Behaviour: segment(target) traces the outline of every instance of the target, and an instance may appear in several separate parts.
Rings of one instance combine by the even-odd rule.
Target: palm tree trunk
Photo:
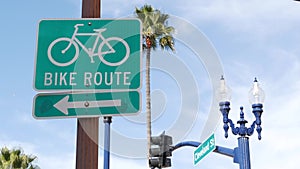
[[[150,83],[150,58],[151,48],[147,48],[146,63],[146,104],[147,122],[147,140],[148,146],[147,144],[148,159],[150,159],[150,155],[151,141],[151,100]]]

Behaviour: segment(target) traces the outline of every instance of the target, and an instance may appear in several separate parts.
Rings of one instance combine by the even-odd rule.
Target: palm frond
[[[159,41],[159,43],[162,49],[171,49],[173,51],[175,50],[174,45],[174,41],[172,36],[166,36],[162,37]]]
[[[162,49],[169,48],[173,50],[174,50],[172,33],[174,33],[174,29],[172,26],[168,26],[167,20],[169,19],[169,15],[163,13],[159,10],[155,9],[150,5],[146,4],[140,8],[135,8],[135,13],[137,17],[141,20],[143,28],[143,32],[142,30],[144,40],[143,47],[147,48],[148,46],[149,48],[149,44],[147,44],[146,39],[148,38],[152,39],[149,41],[151,42],[150,47],[151,48],[155,50],[158,42]],[[165,39],[165,37],[171,37],[171,39],[169,38]]]
[[[5,147],[1,149],[1,157],[3,157],[3,160],[8,161],[10,161],[10,152],[8,148],[6,147]]]
[[[6,147],[5,147],[1,149],[0,160],[0,169],[28,169],[30,165],[30,168],[34,167],[35,168],[39,168],[34,166],[32,163],[37,157],[32,155],[27,155],[22,152],[22,149],[18,148],[11,150],[10,150]]]

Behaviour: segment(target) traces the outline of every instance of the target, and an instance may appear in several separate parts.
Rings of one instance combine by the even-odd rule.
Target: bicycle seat
[[[106,31],[106,28],[101,28],[103,29],[92,29],[96,32],[100,32],[99,33]]]

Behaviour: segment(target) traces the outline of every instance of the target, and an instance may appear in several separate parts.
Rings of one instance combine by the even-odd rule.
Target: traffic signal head
[[[152,168],[161,168],[161,163],[159,158],[150,158],[149,161],[149,166]]]
[[[154,147],[150,148],[150,156],[153,157],[159,157],[161,154],[161,148],[159,147]]]
[[[162,168],[171,167],[171,160],[170,158],[162,157],[157,157],[149,159],[149,164],[151,168]]]
[[[151,137],[151,142],[150,155],[149,164],[150,166],[155,168],[155,167],[159,168],[170,167],[171,165],[171,159],[166,157],[172,156],[172,150],[171,152],[172,144],[172,137],[167,135],[166,136],[164,132],[159,136],[157,136]]]
[[[150,153],[151,157],[157,157],[165,155],[166,156],[172,156],[171,150],[172,142],[172,137],[164,134],[163,132],[160,136],[155,136],[151,137],[151,144]]]

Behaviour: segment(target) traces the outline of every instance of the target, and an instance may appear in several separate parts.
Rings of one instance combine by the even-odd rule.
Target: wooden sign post
[[[77,134],[76,157],[76,169],[98,169],[98,152],[99,122],[99,118],[79,118],[77,121]],[[101,0],[82,0],[82,18],[100,18],[100,6]]]

